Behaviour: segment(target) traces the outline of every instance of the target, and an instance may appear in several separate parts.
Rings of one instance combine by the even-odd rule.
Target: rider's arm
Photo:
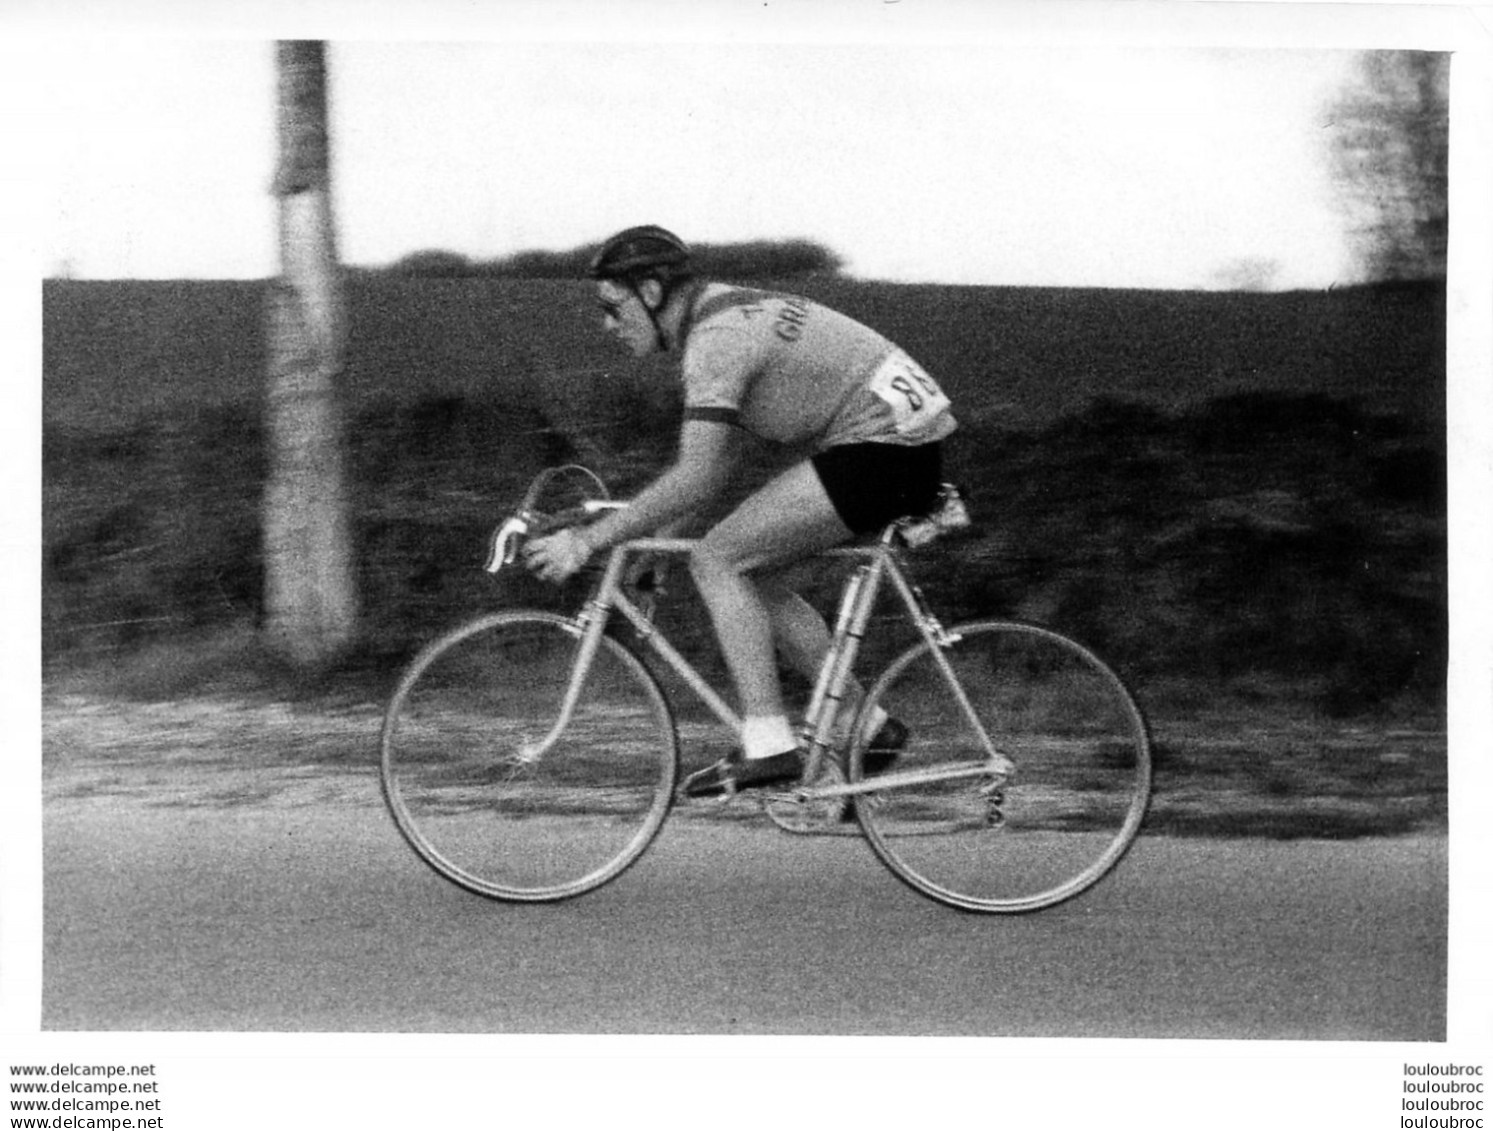
[[[615,511],[580,532],[585,543],[595,552],[675,525],[712,500],[725,488],[741,457],[742,433],[735,425],[717,421],[689,419],[683,424],[677,461],[631,501],[627,509]]]

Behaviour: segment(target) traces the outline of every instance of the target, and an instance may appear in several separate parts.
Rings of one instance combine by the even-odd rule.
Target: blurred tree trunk
[[[263,514],[266,626],[272,645],[297,665],[312,668],[330,664],[348,648],[356,633],[357,605],[343,426],[336,385],[342,366],[344,323],[330,196],[325,54],[322,42],[289,41],[277,43],[279,162],[272,191],[278,200],[281,274],[269,287],[267,421],[268,465]]]

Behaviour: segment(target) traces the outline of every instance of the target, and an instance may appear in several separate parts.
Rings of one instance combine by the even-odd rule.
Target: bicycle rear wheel
[[[1151,793],[1151,753],[1145,718],[1124,683],[1089,649],[1053,631],[1013,622],[987,621],[957,626],[947,647],[914,646],[895,659],[866,695],[850,757],[850,782],[885,780],[890,788],[855,797],[856,816],[873,849],[897,876],[932,899],[965,910],[995,913],[1031,912],[1067,900],[1092,886],[1116,864],[1137,835]],[[894,764],[878,776],[865,774],[865,737],[877,705],[908,726],[909,741]],[[1008,776],[990,771],[982,728],[996,751],[1016,765]],[[946,661],[969,705],[962,704],[940,661]],[[929,771],[959,775],[962,766],[973,772],[934,781]]]
[[[428,645],[410,665],[388,705],[381,738],[381,773],[385,800],[402,834],[423,860],[443,876],[466,889],[495,899],[530,902],[555,901],[590,891],[614,878],[638,858],[658,832],[671,805],[678,772],[677,738],[671,713],[657,682],[633,653],[612,637],[602,637],[573,713],[558,735],[553,733],[583,634],[576,622],[546,612],[493,613],[458,628]]]

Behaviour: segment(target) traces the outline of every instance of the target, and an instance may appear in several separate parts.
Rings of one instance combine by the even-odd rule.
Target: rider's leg
[[[759,592],[768,613],[778,651],[790,668],[812,682],[816,680],[832,645],[832,635],[823,617],[795,590],[793,577],[779,573],[760,579]],[[843,690],[843,706],[839,714],[846,720],[853,718],[864,693],[864,686],[851,674]],[[886,712],[878,707],[872,722],[873,729],[885,721]],[[847,739],[848,733],[838,735],[838,740]]]
[[[747,499],[697,543],[690,560],[692,577],[707,607],[740,699],[740,705],[747,727],[743,737],[748,759],[778,754],[792,747],[792,730],[788,727],[775,660],[773,622],[751,571],[808,557],[851,538],[810,463],[791,467]],[[794,617],[802,628],[802,609]],[[804,643],[795,633],[795,645]]]
[[[773,575],[758,578],[758,591],[768,615],[778,653],[791,669],[811,680],[816,677],[833,640],[825,620],[816,609],[785,581]]]

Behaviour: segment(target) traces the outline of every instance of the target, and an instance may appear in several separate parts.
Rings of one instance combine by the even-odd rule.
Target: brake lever
[[[520,543],[529,531],[530,525],[525,515],[519,514],[509,518],[496,530],[490,540],[489,551],[484,567],[486,572],[497,574],[505,565],[510,565],[516,560]]]

